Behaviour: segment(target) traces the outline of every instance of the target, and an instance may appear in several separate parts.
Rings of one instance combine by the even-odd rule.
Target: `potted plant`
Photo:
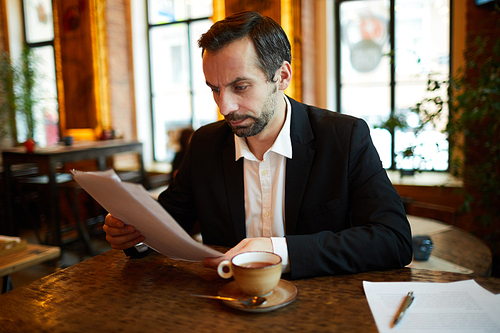
[[[24,116],[27,133],[27,139],[34,138],[35,127],[36,123],[35,112],[35,108],[39,101],[36,89],[36,84],[39,77],[37,66],[38,64],[35,54],[28,48],[24,48],[20,59],[19,70],[21,79],[20,86],[20,91],[18,96],[19,108]]]
[[[25,46],[22,52],[20,59],[15,63],[12,62],[8,54],[2,54],[1,62],[0,85],[3,97],[1,101],[0,110],[0,119],[2,119],[2,124],[8,124],[8,128],[2,126],[1,133],[4,137],[10,131],[11,141],[14,146],[18,145],[18,125],[17,121],[22,119],[25,125],[26,140],[25,141],[27,146],[33,146],[35,133],[36,121],[35,110],[40,100],[37,93],[37,82],[39,78],[38,64],[38,60],[32,50]]]
[[[448,84],[448,80],[442,80],[438,78],[440,75],[431,72],[428,76],[426,91],[422,100],[418,102],[415,106],[409,109],[401,110],[397,111],[381,124],[374,127],[385,129],[392,133],[397,129],[407,132],[412,132],[417,142],[418,137],[424,129],[436,130],[441,127],[444,127],[443,122],[443,112],[447,99],[441,96],[443,92],[443,88]],[[398,152],[403,161],[407,161],[412,167],[411,169],[405,168],[400,168],[399,170],[402,177],[412,175],[425,169],[427,161],[425,153],[424,155],[425,148],[423,143],[416,143],[407,147]],[[418,117],[418,126],[411,126],[408,120],[410,113],[415,113]]]
[[[476,38],[473,49],[466,55],[466,66],[453,81],[453,102],[450,106],[453,112],[447,130],[456,146],[461,150],[463,158],[454,160],[453,174],[462,178],[464,182],[465,200],[463,207],[465,211],[473,211],[476,221],[480,221],[484,227],[498,225],[500,217],[500,40],[495,41],[487,38]],[[498,233],[487,233],[484,240],[491,244],[492,251],[499,253],[500,245],[493,237],[500,237]]]
[[[17,146],[18,143],[17,138],[16,115],[17,109],[17,101],[14,89],[15,82],[18,81],[16,69],[7,53],[5,53],[0,56],[0,122],[0,140],[10,135],[13,146]]]
[[[464,201],[460,211],[465,214],[470,213],[468,217],[481,224],[473,223],[470,229],[490,245],[493,253],[500,253],[500,247],[498,227],[500,220],[500,40],[477,37],[469,50],[465,55],[466,63],[452,79],[449,88],[451,99],[448,103],[450,114],[446,128],[451,147],[455,149],[454,157],[451,164],[451,174],[455,177],[462,180],[464,185],[462,190]],[[433,123],[443,115],[444,101],[436,95],[419,103],[411,110],[419,114],[421,122],[419,129],[429,123]],[[436,91],[443,82],[435,81],[430,79],[428,83],[428,91]]]

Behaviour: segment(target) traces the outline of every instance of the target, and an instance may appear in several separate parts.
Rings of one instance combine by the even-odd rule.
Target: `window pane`
[[[193,108],[193,128],[197,128],[203,125],[217,120],[217,108],[210,89],[206,84],[202,66],[201,49],[198,47],[197,42],[201,35],[209,29],[212,23],[212,20],[194,21],[190,26],[190,34],[192,73],[193,99],[194,103]]]
[[[51,41],[54,39],[53,25],[52,6],[51,0],[24,0],[24,13],[26,32],[26,43],[33,43]]]
[[[380,124],[388,118],[391,112],[390,103],[390,57],[384,56],[390,52],[388,27],[389,17],[389,1],[348,1],[340,4],[341,37],[341,112],[364,119],[372,128]],[[374,144],[378,151],[384,166],[388,168],[391,164],[391,136],[387,130],[378,129],[371,132]]]
[[[153,109],[155,159],[159,161],[171,161],[174,157],[179,130],[186,127],[191,127],[195,129],[207,123],[217,120],[217,109],[210,90],[206,85],[202,67],[202,57],[197,42],[201,35],[209,29],[213,22],[208,18],[213,15],[212,0],[154,0],[148,2],[149,21],[151,25],[158,25],[150,27],[150,53]],[[167,25],[159,24],[171,23]]]
[[[199,48],[197,43],[202,34],[208,30],[212,24],[212,20],[194,21],[190,26],[190,37],[191,55],[191,59],[193,74],[193,89],[198,92],[201,91],[211,91],[206,84],[202,64],[202,57],[201,48]]]
[[[155,159],[158,161],[171,161],[173,158],[175,153],[175,149],[169,141],[169,133],[179,128],[189,126],[191,123],[191,116],[190,112],[191,106],[190,96],[189,92],[179,93],[181,92],[173,94],[165,94],[157,97],[153,97],[153,113],[154,149]]]
[[[378,86],[374,84],[361,85],[342,86],[342,112],[351,115],[361,118],[368,122],[369,125],[374,126],[379,124],[386,119],[390,114],[390,90],[388,86]]]
[[[151,41],[151,66],[153,105],[154,143],[155,158],[159,161],[172,160],[174,152],[171,148],[167,151],[169,144],[168,134],[171,130],[191,124],[191,104],[188,35],[186,24],[175,24],[157,27],[150,29]]]
[[[40,147],[44,147],[57,144],[59,141],[59,121],[54,59],[54,50],[52,46],[45,46],[32,49],[34,62],[37,71],[33,93],[35,104],[33,109],[35,122],[34,139]],[[16,121],[18,133],[18,140],[21,142],[25,141],[27,134],[26,119],[19,114],[16,117]]]
[[[390,116],[390,90],[389,86],[380,86],[367,84],[363,86],[359,85],[343,86],[341,92],[342,108],[342,112],[365,120],[369,126],[373,128],[382,123]],[[384,167],[391,168],[391,156],[390,152],[391,146],[391,141],[389,132],[384,129],[379,131],[372,131],[372,138],[383,163]],[[389,153],[386,152],[388,148]]]
[[[187,19],[186,0],[148,0],[149,23],[153,25],[172,22],[179,21]]]
[[[382,162],[383,168],[389,168],[392,166],[391,155],[392,155],[391,148],[391,142],[392,140],[390,132],[385,129],[377,128],[371,130],[371,135],[373,143],[376,148]]]
[[[183,24],[174,24],[172,25],[156,27],[150,30],[151,49],[152,87],[152,91],[153,95],[176,91],[187,91],[190,89],[189,84],[189,56],[187,32],[187,25]]]
[[[396,81],[401,82],[417,81],[425,82],[429,73],[438,73],[446,78],[449,74],[449,0],[396,0],[396,32],[395,36],[396,42]]]
[[[444,170],[448,169],[448,143],[445,136],[442,132],[446,127],[448,111],[445,103],[442,117],[436,121],[435,126],[429,125],[417,134],[415,129],[421,124],[417,114],[411,112],[411,108],[426,98],[440,97],[443,101],[447,101],[447,84],[442,84],[440,88],[432,92],[427,90],[427,80],[431,78],[440,82],[447,81],[449,73],[449,1],[445,0],[436,1],[432,0],[396,0],[396,97],[396,114],[406,116],[409,128],[402,131],[396,131],[395,142],[396,166],[403,169]],[[426,103],[422,106],[431,112],[436,110],[432,103]]]
[[[40,72],[39,83],[40,90],[39,93],[40,101],[39,108],[37,111],[37,118],[38,120],[35,135],[35,141],[41,146],[48,146],[57,144],[59,141],[59,120],[57,94],[57,90],[55,72],[54,50],[52,45],[43,47],[33,48],[33,52],[40,61],[40,65],[38,68]]]
[[[196,18],[211,17],[213,13],[213,11],[212,0],[189,0],[188,3],[190,14],[190,18],[194,19]]]
[[[399,169],[410,169],[431,170],[444,171],[448,169],[448,154],[449,146],[446,135],[441,132],[430,130],[421,132],[417,137],[413,132],[408,132],[396,131],[395,149],[397,153],[396,160],[396,167]],[[406,156],[402,153],[409,148],[413,150],[413,154]]]
[[[426,170],[446,170],[448,166],[448,143],[445,136],[442,132],[446,126],[448,112],[444,104],[442,119],[437,119],[435,126],[428,124],[419,132],[420,118],[411,109],[425,98],[440,97],[443,101],[447,101],[447,80],[449,76],[449,0],[396,0],[394,9],[395,17],[395,43],[393,51],[389,43],[390,1],[341,1],[339,9],[341,44],[340,69],[341,73],[340,86],[341,112],[365,119],[373,128],[387,121],[391,115],[408,122],[408,128],[400,129],[396,128],[392,139],[389,131],[381,129],[372,129],[372,137],[385,167],[390,167],[392,156],[396,155],[396,168],[418,168]],[[391,66],[388,54],[395,54],[395,96],[390,95]],[[434,91],[427,91],[427,83],[429,76],[440,83],[440,88]],[[391,153],[390,147],[394,139],[395,152]],[[395,108],[391,111],[391,100],[393,100]],[[426,109],[433,107],[432,103],[427,103]]]
[[[385,56],[390,51],[388,27],[389,17],[389,1],[381,0],[383,1],[351,1],[343,2],[340,7],[341,33],[341,77],[342,85],[370,82],[383,82],[388,84],[390,82],[389,57]]]

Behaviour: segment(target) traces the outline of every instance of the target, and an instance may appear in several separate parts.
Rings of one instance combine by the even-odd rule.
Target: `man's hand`
[[[115,249],[122,250],[133,247],[135,245],[145,240],[145,237],[141,235],[139,231],[135,229],[132,225],[125,225],[124,222],[113,217],[112,215],[108,214],[105,219],[105,224],[103,225],[103,229],[106,234],[106,239],[111,245]]]
[[[258,251],[273,252],[273,247],[272,242],[270,238],[261,237],[259,238],[245,238],[238,244],[236,246],[225,253],[224,256],[216,258],[206,258],[203,263],[204,267],[216,269],[220,262],[224,260],[229,260],[237,254],[245,252]]]

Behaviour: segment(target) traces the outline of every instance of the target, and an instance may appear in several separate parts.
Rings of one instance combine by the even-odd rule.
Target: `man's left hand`
[[[220,262],[224,260],[229,260],[236,255],[240,253],[254,251],[258,251],[273,252],[273,247],[272,242],[270,238],[262,237],[257,238],[244,238],[241,242],[231,249],[224,254],[224,256],[215,258],[206,258],[203,263],[204,267],[216,269]]]

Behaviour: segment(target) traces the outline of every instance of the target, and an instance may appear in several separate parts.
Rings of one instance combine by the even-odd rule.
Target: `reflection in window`
[[[155,161],[172,161],[175,151],[175,142],[176,133],[181,129],[187,127],[197,128],[203,125],[217,120],[217,108],[210,91],[206,86],[202,68],[201,52],[196,44],[202,33],[209,29],[212,23],[209,18],[212,14],[212,1],[204,0],[192,1],[168,0],[148,1],[148,14],[149,22],[151,83],[154,151]]]
[[[40,62],[39,69],[40,76],[38,82],[40,101],[38,110],[36,110],[38,120],[35,132],[35,141],[41,146],[45,145],[48,146],[57,144],[59,141],[59,120],[57,94],[56,79],[55,74],[56,72],[54,58],[54,50],[52,44],[47,46],[37,47],[33,48],[33,52]]]
[[[448,143],[446,135],[442,132],[446,125],[447,119],[441,119],[433,126],[429,124],[419,131],[420,121],[417,115],[410,110],[430,93],[447,100],[447,84],[442,84],[437,91],[427,92],[427,82],[429,77],[442,83],[448,80],[450,72],[449,54],[450,44],[449,0],[375,0],[373,1],[340,1],[338,7],[339,33],[337,37],[337,45],[340,49],[339,64],[339,85],[337,98],[339,111],[365,119],[372,128],[372,137],[385,168],[398,169],[448,170]],[[404,128],[383,126],[391,118],[403,120],[408,125]]]
[[[24,26],[27,46],[33,51],[34,57],[37,64],[38,75],[35,93],[39,102],[34,111],[35,124],[34,139],[39,146],[48,146],[57,144],[59,140],[59,120],[57,94],[56,76],[54,48],[53,44],[54,40],[54,34],[52,10],[52,4],[51,0],[23,0]],[[24,121],[17,122],[18,130],[18,139],[23,142],[26,137],[26,128],[22,125]]]

